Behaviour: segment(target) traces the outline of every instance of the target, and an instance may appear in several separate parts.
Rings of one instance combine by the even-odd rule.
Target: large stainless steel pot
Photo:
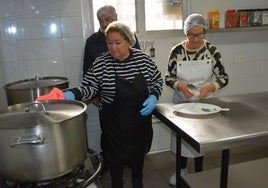
[[[0,112],[0,177],[11,181],[20,182],[38,182],[53,179],[61,176],[75,169],[79,164],[85,160],[87,153],[87,148],[85,124],[85,115],[86,105],[80,101],[58,100],[52,100],[50,101],[45,101],[22,103],[16,105],[10,106],[5,110]]]
[[[29,79],[21,80],[11,83],[5,85],[4,87],[6,92],[7,102],[9,106],[12,105],[27,102],[35,101],[36,98],[42,95],[44,95],[50,92],[53,88],[54,87],[56,87],[60,89],[66,89],[68,88],[68,84],[69,82],[67,78],[63,77],[36,77]]]

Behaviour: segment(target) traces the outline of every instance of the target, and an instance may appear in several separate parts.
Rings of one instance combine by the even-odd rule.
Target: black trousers
[[[132,173],[131,172],[132,178],[132,187],[135,188],[144,188],[143,183],[143,175],[144,157],[143,158],[133,161],[127,162],[129,163],[115,164],[109,164],[110,173],[112,182],[112,188],[123,188],[124,183],[123,178],[124,171],[124,167],[127,166],[131,169]]]
[[[195,170],[195,172],[199,172],[203,170],[203,156],[199,157],[194,158]],[[187,164],[187,159],[189,158],[181,156],[181,169],[182,169],[186,168]]]

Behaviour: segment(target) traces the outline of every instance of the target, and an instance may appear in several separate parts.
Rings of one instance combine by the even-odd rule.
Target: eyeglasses
[[[194,39],[196,37],[199,39],[203,39],[205,37],[205,33],[198,33],[196,34],[192,33],[188,33],[186,34],[189,39]]]

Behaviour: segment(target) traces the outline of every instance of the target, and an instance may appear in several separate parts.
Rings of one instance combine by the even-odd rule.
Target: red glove
[[[55,87],[48,93],[48,94],[37,97],[36,101],[45,100],[59,100],[64,99],[64,97],[63,92],[59,89]]]

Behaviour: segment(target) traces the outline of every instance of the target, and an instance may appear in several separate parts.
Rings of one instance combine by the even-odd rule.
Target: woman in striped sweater
[[[149,56],[137,49],[131,48],[135,43],[135,39],[134,34],[129,27],[119,22],[114,22],[109,25],[105,31],[108,52],[98,58],[94,61],[93,65],[84,76],[83,81],[77,87],[63,93],[66,99],[74,99],[84,101],[91,99],[98,94],[100,98],[100,104],[99,108],[100,114],[100,122],[102,131],[101,140],[101,145],[105,160],[110,170],[113,188],[119,188],[123,187],[123,175],[124,165],[128,164],[132,170],[132,180],[133,188],[143,188],[142,174],[144,157],[150,149],[153,135],[152,124],[152,111],[154,110],[155,104],[161,93],[162,89],[162,82],[161,74],[156,65]]]

